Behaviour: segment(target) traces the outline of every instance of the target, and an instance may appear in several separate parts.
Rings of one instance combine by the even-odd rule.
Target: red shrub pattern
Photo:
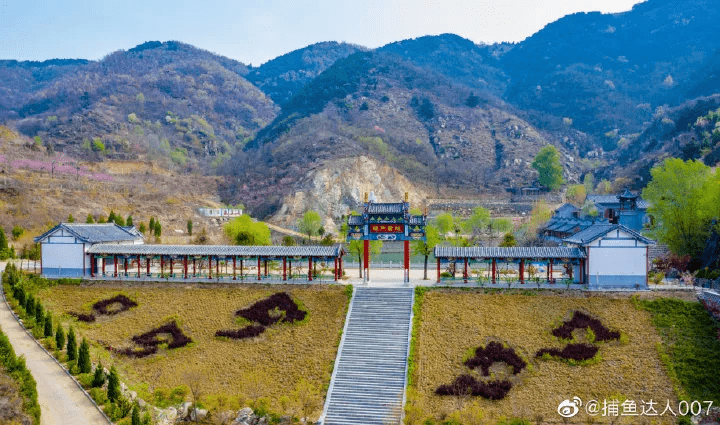
[[[512,382],[505,380],[497,380],[486,382],[478,380],[470,375],[465,374],[457,377],[452,384],[439,386],[434,392],[438,395],[453,395],[460,396],[464,395],[479,396],[492,400],[499,400],[505,397],[512,387]],[[513,349],[504,347],[500,342],[493,341],[487,344],[485,348],[481,347],[476,348],[474,356],[468,359],[463,363],[470,369],[481,368],[483,376],[490,376],[489,369],[492,364],[500,362],[511,366],[513,375],[519,373],[528,365]]]
[[[572,339],[572,332],[576,329],[581,329],[590,328],[595,335],[595,341],[602,342],[612,340],[618,340],[620,337],[620,333],[616,331],[611,331],[606,327],[597,319],[591,317],[579,311],[575,311],[571,320],[563,322],[563,325],[555,329],[553,329],[552,334],[559,338],[568,340]]]
[[[286,292],[279,292],[263,300],[258,301],[251,306],[237,311],[235,315],[260,324],[264,326],[268,326],[279,321],[287,323],[292,323],[303,320],[307,313],[299,308],[299,307]],[[282,315],[276,316],[271,315],[271,311],[276,309],[284,312],[284,318]]]
[[[259,324],[260,325],[251,325],[238,330],[220,330],[216,332],[215,336],[226,337],[236,339],[253,338],[263,333],[266,327],[278,322],[287,323],[294,323],[297,321],[302,321],[306,316],[307,312],[299,309],[299,307],[286,292],[280,292],[257,302],[251,306],[237,311],[234,315],[241,317]]]
[[[75,317],[78,321],[80,321],[88,323],[94,322],[96,319],[94,315],[92,314],[86,314],[71,312],[67,313],[71,316]]]
[[[238,330],[218,330],[215,335],[221,337],[226,337],[234,339],[252,338],[257,336],[264,332],[265,327],[261,325],[255,326],[251,325]]]
[[[479,347],[475,350],[475,355],[464,362],[468,368],[473,369],[480,367],[482,371],[482,376],[489,376],[489,367],[496,362],[504,362],[513,368],[513,374],[519,374],[526,366],[526,362],[515,353],[514,349],[510,348],[505,348],[501,343],[493,341],[488,344],[485,348]]]
[[[536,353],[536,357],[541,357],[545,354],[549,354],[550,356],[568,360],[583,361],[593,358],[597,353],[599,349],[597,346],[583,343],[577,344],[568,344],[561,350],[554,348],[547,348],[541,349]]]
[[[506,380],[498,380],[487,382],[483,382],[479,381],[472,376],[466,374],[457,377],[453,383],[448,385],[442,385],[435,390],[435,394],[439,395],[470,396],[480,396],[492,400],[499,400],[505,397],[512,387],[512,383]]]
[[[143,348],[133,348],[117,349],[110,347],[107,348],[116,353],[138,358],[144,357],[157,353],[159,345],[167,342],[169,349],[179,348],[187,345],[192,342],[192,339],[185,335],[177,325],[175,321],[168,323],[143,334],[132,337],[132,341]],[[169,341],[163,338],[159,338],[158,335],[170,335]]]
[[[136,302],[130,299],[123,295],[118,295],[109,299],[99,301],[92,305],[93,309],[100,314],[107,315],[114,315],[119,313],[125,311],[129,310],[130,308],[138,306]],[[114,304],[119,304],[122,306],[116,310],[108,310],[109,305],[110,306]]]

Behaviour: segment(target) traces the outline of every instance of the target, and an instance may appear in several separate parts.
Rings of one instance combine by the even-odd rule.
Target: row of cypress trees
[[[32,328],[36,337],[55,338],[55,356],[59,358],[63,350],[70,365],[70,372],[87,373],[92,372],[92,368],[89,343],[84,336],[79,346],[74,328],[70,326],[66,334],[64,328],[59,322],[53,330],[53,321],[51,312],[45,310],[39,299],[37,299],[21,284],[22,276],[14,264],[8,264],[3,274],[3,282],[7,283],[13,296],[21,310],[20,314],[25,320],[26,327]],[[115,368],[112,366],[107,378],[103,367],[100,362],[95,369],[91,384],[91,388],[101,388],[107,379],[108,384],[107,391],[107,397],[110,402],[117,402],[121,395],[119,377]],[[0,336],[0,358],[3,353],[2,340]],[[37,393],[35,389],[35,402],[37,405]]]

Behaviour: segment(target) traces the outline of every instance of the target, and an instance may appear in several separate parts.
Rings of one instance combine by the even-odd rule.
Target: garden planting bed
[[[307,315],[306,311],[300,309],[297,303],[293,300],[291,296],[285,292],[279,292],[265,299],[256,302],[252,305],[246,308],[237,311],[234,315],[247,321],[257,323],[257,325],[249,325],[241,329],[235,330],[218,330],[215,336],[237,339],[243,339],[256,337],[263,333],[268,326],[278,323],[291,324],[304,320]]]
[[[68,314],[74,317],[79,321],[89,323],[95,322],[96,318],[96,314],[99,315],[112,316],[129,310],[138,305],[137,303],[121,293],[110,298],[99,301],[92,305],[92,309],[95,313],[86,314],[86,313],[68,312]]]
[[[427,291],[422,297],[418,324],[414,329],[412,388],[408,397],[407,423],[423,423],[427,418],[440,419],[457,413],[466,418],[474,411],[482,410],[483,418],[479,423],[496,423],[502,416],[523,418],[535,423],[563,423],[556,410],[562,401],[577,396],[583,400],[611,398],[642,400],[669,400],[677,406],[672,384],[657,353],[656,345],[661,342],[648,313],[635,307],[628,296],[545,291],[518,293],[479,290],[469,291],[439,289]],[[573,355],[577,350],[583,356],[598,349],[600,356],[590,363],[579,365],[564,361],[546,361],[535,356],[542,349],[558,350],[548,354]],[[583,339],[585,332],[577,329],[593,328],[596,343]],[[635,418],[626,417],[618,419],[617,424],[631,424]],[[523,368],[512,356],[510,350],[528,365]],[[588,419],[585,415],[576,420],[583,424]],[[496,387],[493,393],[482,387]],[[464,396],[440,395],[458,393]],[[475,356],[467,355],[475,350]]]
[[[208,396],[227,396],[233,399],[241,398],[246,400],[267,397],[270,409],[279,412],[284,411],[279,398],[291,395],[303,378],[318,389],[315,402],[320,409],[331,374],[348,304],[348,298],[344,286],[326,285],[240,285],[95,283],[91,285],[71,286],[57,286],[43,290],[39,295],[44,305],[60,319],[72,323],[79,334],[88,338],[97,347],[127,348],[135,344],[133,350],[139,351],[168,344],[168,348],[147,356],[119,355],[103,348],[98,350],[103,364],[110,365],[114,362],[125,382],[147,399],[152,400],[151,393],[158,389],[166,390],[189,384],[187,376],[203,376],[199,391]],[[280,305],[264,310],[272,318],[296,322],[292,325],[279,323],[266,327],[263,332],[250,339],[238,340],[216,337],[216,331],[224,329],[235,329],[255,322],[239,324],[235,312],[264,300],[284,298],[273,294],[285,292],[298,309]],[[91,323],[83,323],[69,316],[58,317],[60,312],[91,310],[94,303],[115,297],[120,291],[138,305],[120,314],[108,316]],[[193,340],[191,344],[178,348],[170,349],[173,340],[178,341],[176,331]],[[160,328],[174,322],[177,328]]]

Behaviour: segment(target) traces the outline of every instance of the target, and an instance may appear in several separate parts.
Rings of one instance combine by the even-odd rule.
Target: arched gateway
[[[363,282],[367,284],[370,280],[369,275],[369,244],[370,240],[393,241],[402,241],[404,245],[404,282],[409,282],[409,271],[410,263],[409,240],[426,240],[425,228],[427,219],[427,215],[410,215],[407,191],[404,202],[392,203],[376,203],[373,195],[369,198],[366,192],[362,215],[352,215],[348,217],[347,228],[348,228],[347,241],[358,240],[364,240],[363,249]]]

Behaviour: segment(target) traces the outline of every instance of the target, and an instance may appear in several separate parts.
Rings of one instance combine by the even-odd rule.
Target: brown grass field
[[[40,294],[43,303],[55,313],[80,312],[90,314],[92,303],[123,294],[136,301],[139,306],[113,316],[99,316],[95,323],[79,323],[67,316],[62,317],[67,323],[72,322],[77,331],[94,343],[93,362],[100,357],[106,366],[113,362],[127,384],[145,396],[159,388],[166,389],[199,381],[201,394],[205,396],[225,396],[247,402],[262,397],[268,397],[272,411],[283,412],[280,397],[291,395],[303,378],[317,389],[315,416],[319,415],[326,388],[329,382],[348,303],[345,287],[320,285],[304,286],[257,285],[209,286],[198,284],[150,284],[136,285],[105,283],[79,286],[57,286],[43,290]],[[246,340],[221,339],[214,336],[216,330],[241,328],[234,318],[234,312],[279,291],[287,291],[308,315],[304,322],[292,325],[273,325],[257,338]],[[131,337],[148,331],[174,318],[184,333],[192,338],[194,344],[174,350],[163,348],[156,355],[137,359],[111,353],[102,346],[126,347],[131,345]]]
[[[582,408],[577,416],[565,421],[557,412],[558,404],[577,395],[584,401],[594,399],[599,401],[617,399],[621,403],[627,399],[636,401],[639,412],[642,406],[641,401],[652,399],[661,403],[659,413],[663,410],[667,401],[677,410],[677,400],[656,349],[660,341],[647,312],[636,309],[629,298],[597,295],[563,295],[548,293],[528,295],[441,290],[434,290],[424,293],[420,325],[415,334],[415,371],[412,377],[413,386],[409,392],[406,424],[422,423],[427,417],[439,420],[456,415],[465,424],[494,424],[503,418],[523,418],[535,423],[611,423],[610,418],[601,415],[591,418]],[[528,367],[517,376],[512,376],[508,368],[501,364],[492,365],[491,372],[496,378],[512,380],[514,386],[503,400],[495,401],[435,395],[434,391],[439,385],[451,383],[458,375],[469,372],[478,378],[479,371],[470,371],[462,363],[467,351],[496,339],[515,349],[528,363]],[[560,361],[535,359],[535,352],[541,348],[550,347],[562,348],[565,344],[551,334],[551,330],[570,317],[576,309],[600,319],[606,327],[623,332],[620,340],[599,344],[601,361],[587,365],[572,365]],[[615,417],[617,424],[675,423],[676,417],[655,417]],[[576,330],[573,335],[580,342],[586,337],[585,331]]]

